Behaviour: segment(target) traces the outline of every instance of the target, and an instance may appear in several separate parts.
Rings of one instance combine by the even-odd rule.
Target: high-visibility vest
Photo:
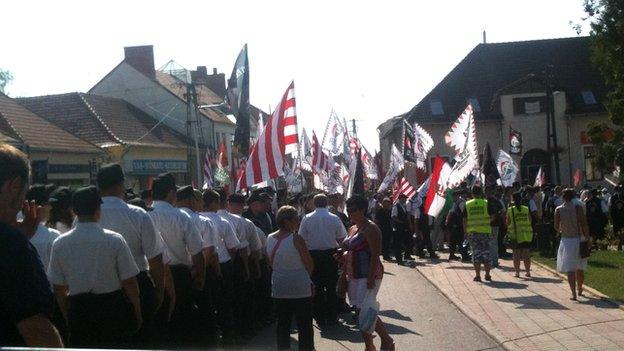
[[[483,199],[473,199],[466,202],[467,224],[467,232],[471,233],[490,234],[491,230],[490,223],[490,218],[487,210],[488,204],[487,200]]]
[[[508,211],[508,216],[510,220],[510,223],[508,227],[508,235],[511,239],[515,239],[517,243],[532,242],[533,232],[531,224],[530,213],[528,207],[522,205],[519,210],[514,206],[510,207]]]

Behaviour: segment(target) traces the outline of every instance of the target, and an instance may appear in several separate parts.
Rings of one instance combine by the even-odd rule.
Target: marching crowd
[[[381,258],[406,266],[414,255],[439,259],[437,252],[449,249],[448,260],[472,261],[475,271],[474,281],[481,282],[481,265],[487,282],[492,280],[490,272],[511,248],[516,277],[520,277],[520,267],[523,262],[526,276],[531,277],[530,249],[557,252],[557,269],[568,274],[573,299],[582,294],[583,274],[591,248],[603,248],[607,224],[611,221],[621,250],[624,224],[624,190],[620,184],[612,194],[602,189],[584,188],[579,194],[571,188],[521,186],[518,182],[512,187],[466,185],[453,190],[445,210],[436,218],[426,215],[424,200],[418,194],[410,199],[400,194],[394,203],[387,194],[377,194],[368,199],[358,194],[345,201],[341,194],[296,194],[290,197],[267,187],[244,195],[220,189],[198,190],[189,185],[178,187],[172,174],[162,174],[155,178],[150,189],[137,195],[124,187],[125,175],[118,164],[102,165],[97,175],[97,185],[73,190],[52,185],[29,185],[30,167],[26,155],[9,145],[0,146],[0,345],[61,346],[100,348],[149,348],[207,346],[244,339],[275,320],[277,349],[290,349],[291,319],[296,318],[300,350],[314,350],[313,320],[321,329],[336,324],[340,312],[359,313],[379,291],[384,271]],[[394,342],[379,316],[369,330],[361,330],[366,350],[374,350],[373,331],[380,336],[382,350],[394,350]]]

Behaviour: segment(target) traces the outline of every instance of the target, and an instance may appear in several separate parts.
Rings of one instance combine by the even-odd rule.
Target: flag
[[[413,128],[404,118],[403,122],[404,138],[403,152],[404,160],[410,162],[416,163],[414,152],[415,138],[415,134]]]
[[[474,125],[473,112],[472,106],[469,104],[451,127],[451,129],[445,134],[445,143],[455,151],[455,158],[457,161],[466,148],[471,146],[473,142],[476,144],[476,138]]]
[[[471,104],[469,104],[453,125],[445,137],[446,143],[456,151],[455,162],[448,180],[448,187],[452,189],[457,186],[476,168],[478,168],[478,161],[476,135]]]
[[[535,181],[534,182],[534,186],[540,186],[540,187],[546,184],[545,175],[545,174],[541,165],[536,175]]]
[[[204,177],[204,181],[202,189],[208,189],[213,187],[212,166],[211,167],[212,160],[210,156],[210,151],[206,149],[204,160],[203,171]],[[151,186],[147,188],[150,190]]]
[[[399,196],[400,195],[404,195],[409,199],[416,194],[416,189],[409,183],[405,177],[402,177],[398,182],[397,186],[393,195],[393,203],[397,201]]]
[[[379,193],[383,193],[389,188],[396,178],[401,169],[404,167],[404,163],[403,154],[399,152],[395,145],[393,144],[391,154],[391,161],[385,176],[378,190]]]
[[[434,165],[430,180],[424,207],[426,213],[430,216],[437,217],[444,208],[446,201],[446,194],[448,178],[451,173],[451,167],[441,157],[437,156]]]
[[[512,186],[516,179],[519,172],[519,169],[517,165],[509,154],[502,150],[499,150],[499,153],[497,161],[497,167],[499,172],[502,185],[506,187]]]
[[[221,185],[228,185],[230,182],[230,176],[228,168],[228,163],[227,148],[225,143],[225,139],[222,139],[218,150],[216,164],[217,164],[217,168],[215,172],[214,177]]]
[[[431,179],[431,175],[429,175],[425,181],[420,185],[416,191],[416,196],[414,196],[410,201],[413,209],[414,207],[418,208],[422,206],[427,195],[428,190]]]
[[[323,151],[322,146],[319,142],[314,132],[312,132],[312,169],[317,173],[322,174],[324,173],[329,174],[334,167],[334,160],[330,157]]]
[[[334,110],[332,110],[325,129],[322,142],[322,148],[327,151],[330,156],[338,156],[344,152],[342,145],[344,138],[348,140],[348,136],[344,132],[344,127],[336,114]]]
[[[483,159],[481,168],[481,172],[484,177],[484,186],[488,187],[497,185],[497,181],[501,178],[497,167],[496,162],[493,157],[489,143],[486,143],[483,153]]]
[[[434,145],[434,141],[427,131],[424,130],[421,126],[416,123],[415,122],[413,127],[414,135],[414,143],[413,148],[416,165],[419,169],[424,170],[426,169],[427,155]]]
[[[231,75],[228,84],[226,95],[226,100],[230,110],[236,119],[236,126],[234,140],[234,144],[242,155],[247,155],[249,150],[250,130],[250,110],[249,106],[250,102],[249,95],[249,67],[247,51],[247,44],[245,44],[237,58]],[[260,120],[259,124],[263,123]]]
[[[522,134],[519,132],[515,130],[510,126],[509,136],[509,140],[510,154],[515,155],[521,155],[522,153]]]
[[[361,145],[362,151],[361,158],[363,165],[366,178],[375,180],[379,178],[378,175],[378,171],[377,166],[373,157],[363,145]]]
[[[577,187],[581,186],[583,178],[583,175],[581,170],[577,168],[573,176],[574,186]]]
[[[352,185],[351,195],[365,195],[364,178],[364,171],[361,158],[361,150],[359,147],[356,153],[356,159],[354,163],[356,164],[353,178]]]
[[[291,153],[296,150],[298,145],[296,107],[294,84],[293,81],[284,94],[281,100],[270,119],[267,122],[262,133],[259,137],[257,142],[251,150],[245,169],[238,181],[237,188],[238,190],[247,188],[255,184],[283,175],[286,154]]]

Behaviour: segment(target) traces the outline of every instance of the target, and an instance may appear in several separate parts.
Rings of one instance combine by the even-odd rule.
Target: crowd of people
[[[440,252],[448,250],[448,259],[474,263],[475,281],[482,282],[481,267],[486,281],[492,281],[491,271],[511,248],[516,278],[523,262],[525,277],[531,277],[531,249],[557,251],[557,270],[567,273],[573,299],[583,292],[583,275],[589,250],[604,246],[605,228],[610,220],[615,234],[621,236],[624,225],[624,190],[620,184],[613,193],[585,187],[578,195],[572,188],[523,186],[504,187],[463,184],[448,196],[452,199],[438,217],[427,216],[422,197],[399,195],[394,203],[388,194],[356,195],[346,200],[339,194],[288,194],[265,187],[244,195],[220,188],[199,190],[189,185],[178,186],[172,174],[162,174],[154,179],[150,189],[137,193],[125,187],[125,176],[121,166],[113,163],[99,168],[96,185],[75,189],[50,185],[29,184],[30,162],[22,152],[8,145],[0,145],[0,281],[0,344],[58,347],[127,348],[189,347],[233,343],[276,321],[276,348],[289,350],[292,318],[297,322],[299,350],[314,350],[313,322],[321,329],[337,324],[340,312],[357,315],[367,300],[376,299],[384,273],[382,260],[408,266],[414,255],[437,260]],[[372,328],[379,336],[382,350],[394,350],[394,342],[379,317]],[[371,329],[361,331],[366,350],[375,350]]]

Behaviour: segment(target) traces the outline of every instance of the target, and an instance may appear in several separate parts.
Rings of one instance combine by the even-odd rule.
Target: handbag
[[[591,254],[591,247],[590,242],[591,241],[588,240],[584,241],[580,241],[579,245],[579,249],[580,257],[583,259],[589,258]],[[580,218],[579,215],[579,211],[580,207],[576,206],[577,222],[577,231],[578,229],[578,222]],[[579,234],[580,236],[580,232],[579,230]]]

